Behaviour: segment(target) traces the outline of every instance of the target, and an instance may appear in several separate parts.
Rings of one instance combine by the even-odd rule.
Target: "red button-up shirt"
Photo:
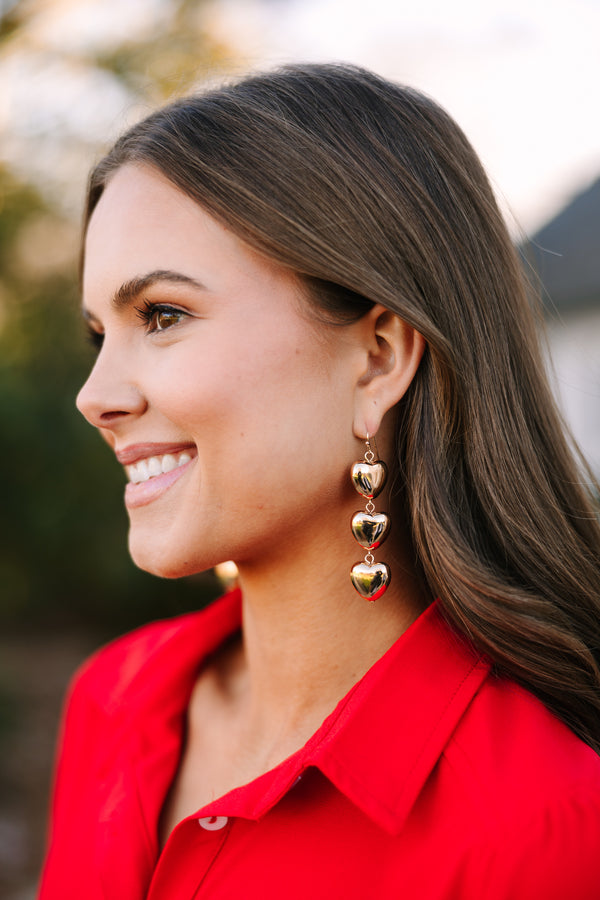
[[[490,674],[489,666],[448,629],[434,603],[349,692],[304,747],[270,772],[208,804],[176,827],[161,853],[156,839],[159,814],[179,762],[188,700],[201,662],[240,626],[240,596],[235,591],[202,612],[145,627],[101,650],[78,675],[68,703],[58,764],[49,851],[39,900],[188,900],[192,898],[277,900],[402,898],[410,900],[594,900],[600,899],[600,759],[524,689]]]

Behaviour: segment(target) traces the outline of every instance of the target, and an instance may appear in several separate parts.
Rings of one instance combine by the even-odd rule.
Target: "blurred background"
[[[146,620],[199,607],[219,591],[211,575],[167,583],[138,572],[127,558],[122,473],[107,449],[74,410],[74,397],[93,359],[80,326],[77,285],[78,224],[88,169],[121,130],[163,102],[205,84],[293,60],[342,60],[365,65],[388,77],[423,89],[444,105],[463,127],[486,165],[516,242],[524,246],[542,276],[554,383],[568,422],[597,473],[600,468],[600,0],[422,0],[418,4],[394,0],[91,0],[0,0],[0,448],[2,477],[0,501],[0,896],[12,900],[33,899],[43,843],[49,776],[60,701],[67,679],[84,655],[110,637]]]

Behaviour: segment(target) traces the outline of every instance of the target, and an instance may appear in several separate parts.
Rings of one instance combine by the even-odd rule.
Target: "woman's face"
[[[91,218],[86,242],[83,293],[84,312],[101,345],[96,365],[78,397],[78,409],[102,432],[128,474],[125,500],[130,516],[130,550],[138,566],[171,577],[199,571],[231,557],[242,564],[323,543],[330,529],[345,529],[338,510],[352,492],[347,473],[359,446],[352,433],[353,395],[360,362],[351,327],[315,324],[296,280],[286,270],[261,258],[152,168],[126,165],[113,176]]]

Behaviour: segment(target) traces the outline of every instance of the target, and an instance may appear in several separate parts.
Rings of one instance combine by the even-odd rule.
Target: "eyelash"
[[[176,325],[185,317],[186,313],[179,309],[167,304],[155,303],[145,300],[143,306],[134,308],[138,316],[147,326],[147,333],[153,334],[163,332]],[[153,322],[154,318],[162,314],[169,314],[177,318],[178,320],[162,327],[158,327],[158,322]]]
[[[89,325],[86,331],[86,338],[88,342],[95,350],[99,352],[103,344],[104,334],[95,330]]]

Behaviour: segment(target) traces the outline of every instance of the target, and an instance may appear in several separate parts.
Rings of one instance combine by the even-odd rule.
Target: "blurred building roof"
[[[544,302],[553,308],[560,308],[562,312],[585,306],[600,306],[600,177],[595,183],[578,195],[553,219],[536,233],[522,250],[540,276],[544,289]]]

